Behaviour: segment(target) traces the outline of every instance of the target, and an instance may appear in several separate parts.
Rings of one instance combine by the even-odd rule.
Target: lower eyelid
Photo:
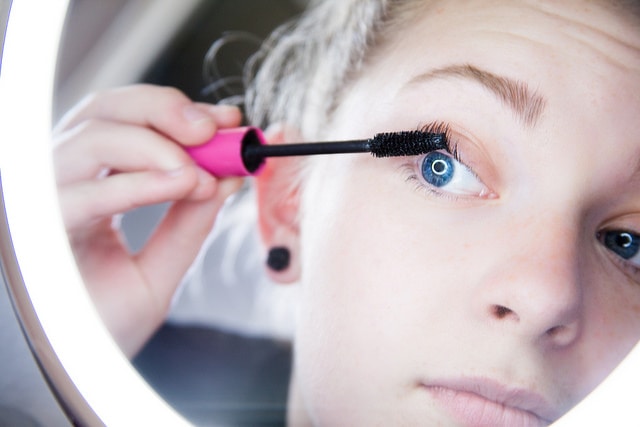
[[[478,193],[467,193],[461,192],[457,193],[445,190],[440,190],[421,179],[416,172],[421,168],[421,163],[429,153],[411,158],[410,162],[405,163],[402,167],[406,172],[407,177],[406,181],[415,180],[416,184],[416,190],[425,191],[427,195],[446,199],[456,201],[486,199],[496,199],[499,197],[487,187],[477,174],[473,170],[457,159],[449,152],[442,150],[437,151],[442,152],[449,156],[455,161],[460,164],[466,169],[465,173],[470,173],[478,182],[483,189]]]
[[[628,262],[617,255],[607,248],[603,246],[603,249],[608,257],[629,279],[637,284],[640,284],[640,267],[634,265]]]
[[[414,183],[414,190],[422,193],[428,196],[442,198],[450,200],[458,200],[462,198],[454,194],[439,191],[435,188],[423,183],[421,179],[416,175],[415,170],[415,163],[405,163],[401,168],[402,173],[406,175],[405,180],[406,183],[413,181]]]

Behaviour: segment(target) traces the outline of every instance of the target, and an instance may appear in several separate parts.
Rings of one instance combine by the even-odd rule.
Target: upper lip
[[[528,412],[536,416],[547,423],[551,423],[560,417],[561,413],[551,405],[541,394],[534,392],[527,388],[514,387],[505,385],[497,381],[486,378],[456,378],[451,379],[422,382],[423,387],[435,389],[442,388],[462,392],[472,393],[490,401],[519,410]]]

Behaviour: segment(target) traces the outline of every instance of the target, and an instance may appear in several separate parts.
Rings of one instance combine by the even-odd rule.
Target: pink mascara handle
[[[247,176],[258,175],[264,166],[264,161],[254,165],[246,165],[242,155],[243,149],[247,144],[266,144],[261,130],[255,127],[240,127],[238,128],[220,129],[211,140],[201,145],[186,147],[187,153],[193,158],[197,165],[201,167],[216,177]]]

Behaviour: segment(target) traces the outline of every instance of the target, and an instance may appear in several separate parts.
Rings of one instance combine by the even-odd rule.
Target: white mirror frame
[[[77,271],[59,213],[50,152],[51,111],[57,52],[67,6],[67,0],[14,0],[7,31],[0,83],[0,168],[8,227],[0,223],[0,250],[6,278],[19,315],[33,351],[49,381],[73,420],[81,425],[189,425],[186,421],[162,400],[140,376],[116,346],[97,314]],[[640,420],[637,398],[640,393],[640,351],[637,346],[601,386],[555,425],[562,426],[606,425],[623,426],[638,425]]]
[[[57,202],[50,151],[53,89],[58,47],[68,5],[66,0],[13,0],[6,36],[0,84],[0,169],[11,242],[5,229],[2,235],[2,255],[6,278],[20,318],[35,356],[52,386],[73,420],[81,425],[189,425],[186,421],[162,400],[142,378],[120,351],[102,323],[85,289],[76,267],[62,223]]]

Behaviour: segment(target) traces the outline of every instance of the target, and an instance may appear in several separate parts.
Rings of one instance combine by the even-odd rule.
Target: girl
[[[294,27],[278,32],[266,46],[270,51],[247,93],[247,115],[252,124],[268,128],[268,143],[368,138],[376,133],[444,125],[450,136],[450,149],[410,158],[375,159],[367,155],[336,155],[272,161],[255,181],[261,234],[266,248],[277,248],[287,262],[267,271],[274,281],[299,286],[288,414],[289,425],[548,425],[577,403],[616,366],[640,338],[640,121],[640,13],[634,1],[456,1],[327,0],[317,3]],[[242,118],[236,108],[192,103],[174,89],[138,86],[96,94],[69,113],[56,132],[55,158],[65,222],[81,269],[102,316],[125,351],[132,356],[162,322],[176,287],[204,240],[224,199],[240,186],[238,179],[218,179],[198,169],[180,146],[202,144],[221,128],[238,126]],[[128,253],[110,219],[129,208],[162,201],[175,202],[146,247],[136,256]],[[434,163],[447,166],[448,174],[433,174]]]

